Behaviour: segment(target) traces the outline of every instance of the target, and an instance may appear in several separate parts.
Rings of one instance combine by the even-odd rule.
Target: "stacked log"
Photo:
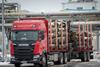
[[[61,49],[65,48],[66,44],[66,26],[67,24],[61,20],[60,21],[56,20],[51,21],[53,20],[51,20],[49,23],[49,28],[47,29],[49,29],[48,33],[49,31],[48,36],[49,40],[49,44],[51,44],[52,49]],[[51,40],[52,40],[52,41],[51,42]]]
[[[91,48],[92,46],[92,38],[91,40],[92,36],[91,30],[89,30],[90,28],[89,24],[83,24],[82,27],[82,29],[80,29],[80,42],[79,42],[82,48],[87,49]],[[79,33],[78,32],[78,34],[79,34]],[[78,37],[79,37],[79,36],[78,35]]]

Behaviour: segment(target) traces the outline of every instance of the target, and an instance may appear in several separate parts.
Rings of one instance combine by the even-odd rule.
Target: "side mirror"
[[[39,31],[39,39],[43,40],[44,38],[44,31]]]

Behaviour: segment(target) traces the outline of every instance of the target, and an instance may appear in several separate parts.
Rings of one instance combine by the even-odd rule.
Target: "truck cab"
[[[26,63],[30,63],[39,64],[43,66],[42,62],[46,63],[47,59],[46,61],[47,46],[47,30],[45,22],[46,24],[47,22],[47,20],[43,18],[32,18],[28,19],[24,19],[18,20],[13,22],[11,36],[10,44],[11,60],[10,62],[13,64],[15,64],[15,67],[20,67],[21,64]],[[42,58],[46,58],[45,59],[43,62]],[[44,66],[46,65],[45,63]]]

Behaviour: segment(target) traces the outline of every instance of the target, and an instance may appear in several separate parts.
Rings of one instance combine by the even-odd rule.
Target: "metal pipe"
[[[2,51],[3,59],[3,63],[5,60],[5,56],[4,58],[5,54],[5,44],[4,39],[5,41],[5,35],[4,37],[5,32],[4,23],[5,25],[4,16],[4,0],[2,0]]]
[[[68,27],[66,22],[66,47],[68,52],[68,34],[69,36],[68,31]]]
[[[95,33],[97,34],[97,52],[99,52],[99,46],[100,48],[99,41],[99,32]]]

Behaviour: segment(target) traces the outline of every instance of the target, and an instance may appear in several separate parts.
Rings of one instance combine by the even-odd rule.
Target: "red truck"
[[[47,67],[48,66],[48,62],[49,62],[53,61],[55,65],[56,64],[63,64],[67,62],[68,61],[74,57],[72,56],[76,57],[77,54],[82,56],[79,56],[80,59],[84,60],[84,51],[81,51],[82,50],[79,46],[82,39],[81,38],[80,36],[82,36],[80,32],[79,26],[78,29],[79,33],[75,34],[76,38],[76,40],[75,41],[71,40],[73,39],[71,35],[71,34],[73,35],[72,31],[70,29],[70,23],[66,21],[59,19],[61,20],[57,19],[48,19],[48,20],[45,18],[24,18],[26,19],[22,19],[14,21],[12,25],[11,32],[10,49],[11,55],[11,59],[10,63],[13,64],[15,64],[15,67],[20,67],[21,64],[26,63],[34,63],[35,66],[43,67]],[[85,50],[92,51],[92,47],[91,49],[86,48],[88,49],[85,49]],[[75,47],[74,48],[75,43],[76,45],[77,46],[79,47]],[[92,40],[90,37],[90,41]],[[74,55],[75,53],[76,51],[76,55]],[[90,36],[91,38],[91,35]],[[88,51],[85,51],[86,52]],[[90,58],[90,55],[89,56]]]

